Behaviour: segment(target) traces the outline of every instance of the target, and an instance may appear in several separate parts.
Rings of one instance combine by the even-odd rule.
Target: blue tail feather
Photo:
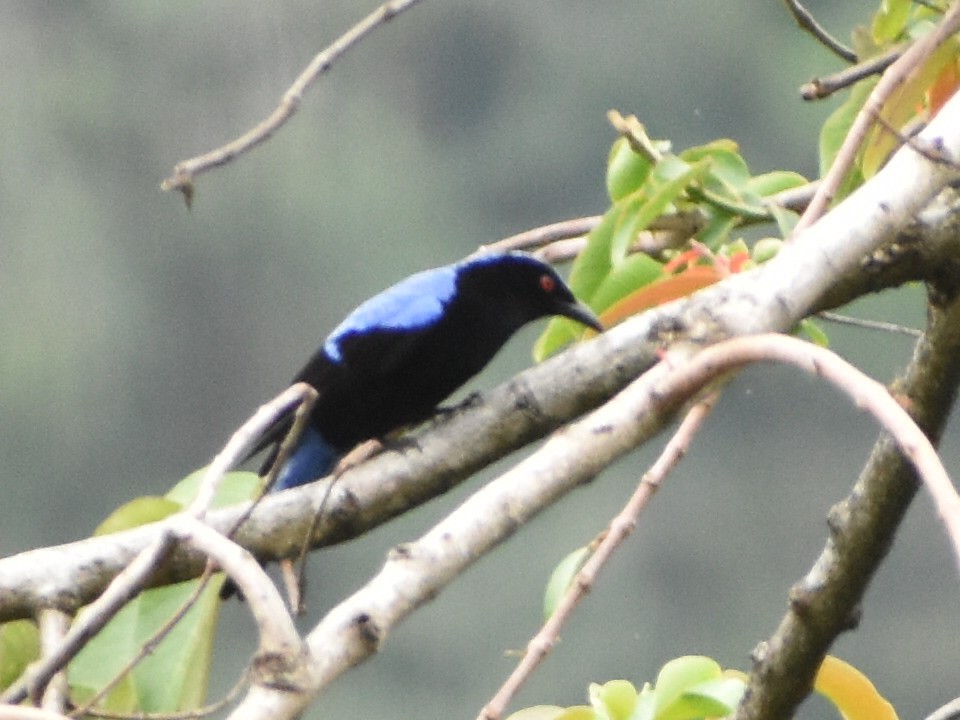
[[[278,491],[296,487],[313,481],[330,473],[340,458],[341,454],[322,438],[320,434],[312,428],[306,427],[297,446],[280,471],[272,490]]]

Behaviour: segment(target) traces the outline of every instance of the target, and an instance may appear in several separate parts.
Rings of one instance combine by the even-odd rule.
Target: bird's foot
[[[363,463],[382,452],[385,448],[383,443],[375,439],[362,442],[340,459],[332,473],[334,477],[338,477],[347,471]]]

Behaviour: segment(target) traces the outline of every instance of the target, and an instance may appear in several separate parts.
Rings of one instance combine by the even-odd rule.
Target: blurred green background
[[[141,494],[159,493],[208,460],[252,409],[282,388],[339,318],[367,296],[422,267],[450,262],[505,234],[606,208],[602,172],[613,135],[604,117],[609,107],[637,114],[654,137],[669,137],[678,148],[725,136],[737,140],[755,172],[784,167],[814,176],[818,127],[836,102],[812,106],[798,100],[799,84],[840,64],[802,33],[776,0],[727,2],[426,2],[380,30],[342,60],[309,93],[298,116],[269,143],[228,167],[200,178],[193,211],[158,187],[176,162],[230,140],[266,116],[308,60],[374,6],[372,2],[247,0],[197,2],[7,2],[0,4],[0,364],[1,554],[82,538],[114,507]],[[666,484],[631,541],[566,630],[557,651],[519,697],[519,704],[583,702],[589,681],[652,679],[662,663],[683,653],[703,653],[745,670],[750,650],[772,630],[785,608],[787,587],[810,566],[824,541],[826,509],[848,491],[875,437],[874,425],[833,392],[788,369],[748,371],[732,385],[689,456]],[[619,507],[658,449],[635,454],[538,520],[395,632],[377,658],[335,684],[309,717],[426,718],[473,717],[514,665],[504,651],[523,647],[539,620],[542,589],[552,568],[567,551],[588,541]],[[844,637],[835,651],[864,670],[905,717],[922,716],[957,693],[957,578],[939,522],[922,496],[869,597],[861,629]],[[363,540],[312,557],[309,623],[375,572],[391,544],[416,537],[480,483],[476,481]],[[827,327],[836,349],[879,379],[889,379],[909,358],[910,340],[901,337]],[[254,647],[252,628],[242,605],[227,607],[214,689],[229,687]],[[916,325],[923,321],[923,293],[914,287],[859,303],[857,312]],[[874,9],[874,2],[821,0],[808,6],[842,39]],[[529,348],[540,327],[526,330],[470,388],[487,388],[529,365]],[[958,467],[955,430],[944,441],[948,467]],[[810,703],[804,717],[830,716],[824,705]]]

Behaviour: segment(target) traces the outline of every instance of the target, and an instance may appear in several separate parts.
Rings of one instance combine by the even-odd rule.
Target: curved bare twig
[[[808,10],[797,0],[785,0],[785,3],[799,26],[808,32],[829,50],[845,61],[852,63],[858,61],[855,53],[832,36],[826,29],[822,27]]]
[[[849,87],[863,79],[883,72],[902,55],[903,49],[900,45],[878,56],[870,58],[862,62],[833,74],[815,78],[801,86],[800,90],[801,98],[807,101],[823,99],[842,89]]]
[[[192,201],[194,190],[193,180],[197,175],[227,163],[268,139],[295,114],[306,91],[320,76],[329,70],[337,59],[375,29],[416,4],[420,0],[389,0],[351,28],[323,51],[316,55],[311,62],[284,94],[280,103],[270,116],[240,137],[229,143],[204,154],[181,162],[175,166],[173,175],[163,181],[160,187],[166,191],[175,190],[180,192],[189,208]]]

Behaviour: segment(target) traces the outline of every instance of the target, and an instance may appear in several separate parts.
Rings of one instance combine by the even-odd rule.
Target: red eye
[[[556,282],[554,278],[548,274],[540,275],[539,282],[540,287],[546,294],[552,294],[556,287]]]

